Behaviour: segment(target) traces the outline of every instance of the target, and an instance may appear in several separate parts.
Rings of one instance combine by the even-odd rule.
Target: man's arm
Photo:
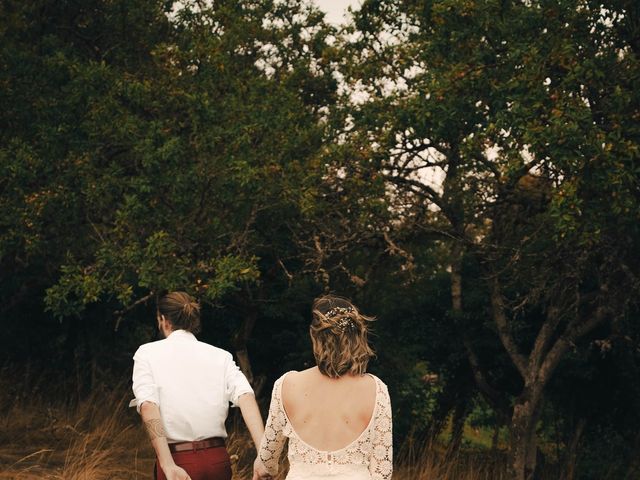
[[[260,446],[264,433],[264,426],[258,405],[256,401],[253,393],[245,393],[238,398],[237,404],[241,411],[244,420],[250,433],[256,449],[257,450]],[[267,479],[271,478],[266,469],[258,457],[254,463],[253,480],[263,479]]]
[[[238,398],[237,404],[241,411],[243,418],[253,440],[256,450],[259,448],[264,432],[264,426],[259,408],[256,401],[253,393],[245,393]]]
[[[159,408],[155,403],[146,401],[140,408],[140,413],[145,427],[157,456],[159,465],[168,480],[191,480],[188,474],[181,468],[176,465],[169,449],[165,431],[160,414]]]

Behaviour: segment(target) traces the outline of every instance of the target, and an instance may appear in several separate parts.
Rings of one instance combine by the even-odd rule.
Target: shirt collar
[[[195,337],[192,333],[182,329],[178,329],[171,332],[166,338],[167,339],[175,340],[184,339],[195,340],[196,338]]]

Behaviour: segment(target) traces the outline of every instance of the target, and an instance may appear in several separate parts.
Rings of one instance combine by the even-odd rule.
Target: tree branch
[[[534,346],[529,356],[529,360],[528,365],[529,371],[535,371],[540,367],[552,336],[559,324],[561,317],[559,309],[553,305],[547,310],[547,314],[544,322],[536,338]]]
[[[526,381],[529,372],[527,366],[526,358],[521,354],[509,328],[509,323],[505,311],[504,300],[500,291],[498,277],[494,275],[490,279],[491,302],[493,317],[502,343],[514,364],[524,380]]]
[[[593,313],[591,317],[569,329],[562,335],[558,338],[544,360],[539,371],[538,376],[542,385],[546,384],[565,354],[578,338],[582,337],[590,332],[605,321],[610,310],[602,304]]]
[[[385,173],[384,178],[396,184],[407,185],[417,188],[419,192],[413,191],[422,195],[430,200],[444,212],[447,210],[446,205],[441,197],[434,189],[423,183],[416,180],[403,177],[386,174]]]
[[[140,298],[130,305],[120,310],[114,311],[113,315],[117,317],[116,324],[113,330],[117,331],[122,320],[125,315],[142,303],[146,303],[149,299],[155,295],[155,292],[151,291],[150,293],[145,296]]]
[[[462,333],[463,344],[467,353],[468,360],[471,368],[476,385],[495,409],[504,412],[507,410],[507,403],[501,392],[492,387],[489,383],[482,367],[478,356],[474,350],[470,339],[466,333]]]

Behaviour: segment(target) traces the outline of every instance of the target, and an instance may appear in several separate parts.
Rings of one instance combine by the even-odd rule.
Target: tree
[[[241,366],[252,376],[245,346],[256,318],[256,309],[265,295],[278,296],[262,280],[285,275],[282,264],[295,247],[284,226],[294,224],[312,195],[325,129],[323,107],[331,104],[335,89],[327,38],[332,32],[318,11],[300,1],[216,2],[210,5],[199,2],[52,2],[8,2],[1,58],[10,66],[1,79],[9,101],[3,114],[2,155],[3,179],[1,257],[4,266],[2,284],[10,284],[16,270],[46,290],[46,306],[57,318],[92,316],[86,307],[97,306],[117,323],[135,308],[166,289],[185,289],[213,305],[229,300],[231,294],[241,296],[246,311],[234,339]],[[37,271],[45,263],[46,277]]]
[[[638,92],[631,86],[638,73],[637,39],[637,11],[631,3],[559,2],[449,2],[364,2],[344,47],[350,54],[343,72],[365,99],[353,105],[350,142],[372,145],[368,158],[358,166],[386,178],[391,196],[409,206],[396,210],[405,222],[439,233],[449,249],[452,317],[466,352],[477,386],[494,409],[510,417],[511,478],[532,478],[535,469],[536,429],[545,390],[557,367],[574,345],[605,323],[614,324],[629,310],[629,292],[638,290],[638,266],[633,254],[638,244],[638,122],[622,123],[621,118],[639,118]],[[514,397],[492,383],[470,331],[480,328],[493,331],[522,382]],[[483,266],[491,317],[484,327],[465,323],[463,261],[471,255]],[[537,308],[544,316],[529,314]]]

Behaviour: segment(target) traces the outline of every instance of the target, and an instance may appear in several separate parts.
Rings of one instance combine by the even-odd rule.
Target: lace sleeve
[[[372,480],[387,480],[391,479],[393,468],[392,416],[390,400],[387,388],[382,382],[378,380],[378,388],[380,389],[378,397],[377,409],[373,434],[373,440],[372,451],[369,463],[369,470]]]
[[[268,417],[263,438],[260,445],[258,455],[268,471],[272,476],[278,473],[279,461],[286,439],[283,431],[286,421],[281,399],[281,387],[283,378],[282,377],[274,384]]]

